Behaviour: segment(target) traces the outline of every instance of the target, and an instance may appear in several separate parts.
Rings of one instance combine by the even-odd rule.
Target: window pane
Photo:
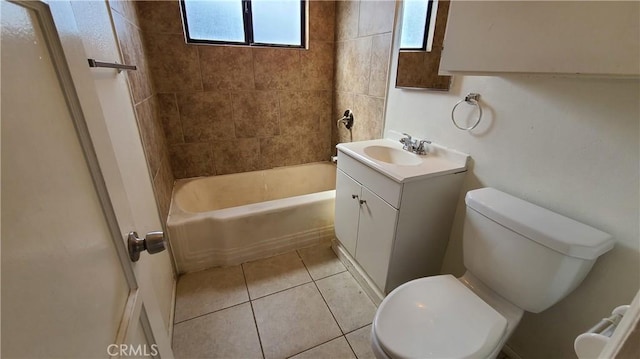
[[[300,17],[301,11],[301,2],[298,0],[252,0],[252,15],[254,38],[254,42],[259,43],[302,46]]]
[[[403,21],[401,37],[401,48],[422,48],[424,39],[428,5],[428,0],[405,0],[403,7]]]
[[[244,34],[243,13],[243,9],[241,0],[186,0],[184,1],[188,25],[189,35],[191,39],[222,41],[239,42],[245,42]]]

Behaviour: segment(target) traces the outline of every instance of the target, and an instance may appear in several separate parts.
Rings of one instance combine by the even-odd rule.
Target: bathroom
[[[394,133],[405,132],[472,156],[461,189],[441,273],[463,275],[462,232],[466,191],[491,186],[607,232],[615,239],[615,248],[599,259],[583,283],[569,296],[541,314],[526,314],[507,345],[513,358],[574,358],[573,340],[618,305],[631,303],[640,282],[639,204],[640,164],[640,85],[637,79],[549,74],[454,75],[448,92],[399,88],[395,87],[398,57],[397,3],[393,1],[309,1],[309,50],[204,46],[186,45],[178,1],[108,2],[123,62],[137,64],[138,70],[127,75],[143,148],[162,224],[169,214],[174,181],[187,178],[230,174],[330,160],[337,143],[394,137]],[[479,93],[484,112],[482,122],[474,131],[458,131],[451,122],[451,108],[468,93]],[[353,111],[355,120],[351,133],[335,124],[347,108]],[[171,292],[162,302],[162,308],[171,307]]]

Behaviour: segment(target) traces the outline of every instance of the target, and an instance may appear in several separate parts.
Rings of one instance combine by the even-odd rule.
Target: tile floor
[[[176,358],[344,358],[374,358],[370,348],[370,325],[376,310],[375,306],[335,255],[328,244],[295,251],[231,267],[220,268],[184,275],[178,281],[175,316],[173,347]]]

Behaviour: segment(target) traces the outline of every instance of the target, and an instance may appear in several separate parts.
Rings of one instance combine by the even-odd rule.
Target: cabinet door
[[[621,76],[638,76],[640,72],[639,62],[640,44],[640,4],[636,1],[451,1],[440,66],[440,72],[492,73],[497,72],[587,74]]]
[[[387,203],[372,192],[363,187],[361,198],[365,202],[360,205],[360,219],[358,229],[358,240],[355,259],[381,290],[384,292],[390,257],[394,239],[398,213],[396,209]]]
[[[359,209],[359,200],[361,193],[361,185],[339,169],[337,172],[336,185],[335,212],[335,228],[336,236],[341,243],[351,255],[355,257],[356,249],[356,244],[358,233]]]

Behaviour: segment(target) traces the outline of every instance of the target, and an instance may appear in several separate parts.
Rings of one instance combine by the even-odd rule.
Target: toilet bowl
[[[371,333],[372,350],[378,359],[425,358],[495,358],[515,329],[525,311],[536,313],[543,311],[563,298],[580,284],[598,257],[613,247],[613,241],[608,234],[491,188],[469,191],[465,199],[467,207],[463,236],[463,253],[466,272],[460,279],[448,274],[417,279],[399,286],[386,296],[378,308],[373,323]]]
[[[377,358],[494,358],[499,352],[507,338],[513,331],[521,319],[523,311],[490,290],[467,272],[463,277],[458,279],[451,275],[442,275],[417,279],[403,284],[386,297],[380,305],[373,322],[371,336],[372,348]]]

